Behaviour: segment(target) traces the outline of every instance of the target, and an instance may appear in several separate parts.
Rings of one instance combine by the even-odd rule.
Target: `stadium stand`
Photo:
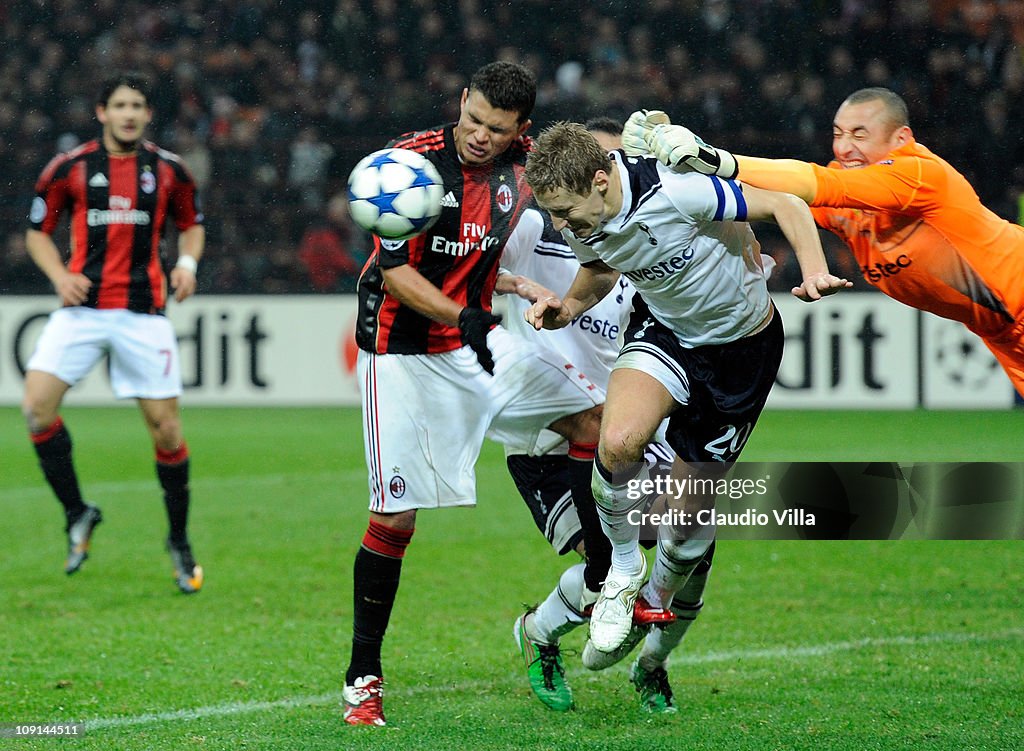
[[[227,0],[214,4],[193,0],[156,4],[134,0],[11,0],[0,4],[0,164],[0,218],[4,251],[0,256],[0,293],[45,292],[47,285],[24,255],[21,235],[35,177],[50,156],[96,134],[90,91],[111,67],[139,68],[155,80],[153,139],[183,155],[203,189],[210,237],[200,289],[222,293],[350,291],[369,243],[330,202],[343,191],[348,170],[364,153],[380,147],[387,136],[450,111],[470,71],[492,57],[517,60],[533,67],[541,83],[535,124],[605,114],[623,118],[639,105],[663,108],[710,140],[742,153],[825,161],[829,155],[829,123],[840,97],[864,85],[887,85],[908,99],[915,135],[969,177],[985,203],[1007,218],[1018,221],[1024,182],[1024,143],[1011,124],[1024,122],[1024,1],[866,0],[829,3],[818,0],[645,0],[607,5],[578,0],[301,0]],[[298,259],[298,250],[311,229],[339,223],[334,277]],[[792,265],[778,238],[768,233],[765,249],[782,260],[774,284],[788,290]],[[834,253],[833,270],[857,278],[847,253]]]

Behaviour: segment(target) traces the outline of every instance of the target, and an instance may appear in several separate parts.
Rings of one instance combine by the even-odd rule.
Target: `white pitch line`
[[[165,712],[144,714],[135,716],[103,718],[85,721],[87,731],[108,728],[117,728],[164,722],[184,721],[276,710],[297,708],[303,706],[318,706],[342,701],[342,691],[337,691],[316,696],[296,697],[270,701],[234,702],[226,704]]]
[[[703,654],[683,654],[672,658],[672,665],[689,665],[764,659],[791,660],[823,656],[840,652],[862,650],[874,647],[911,647],[935,644],[964,643],[982,643],[1024,638],[1024,628],[1014,628],[987,634],[936,633],[913,636],[876,637],[806,646],[708,652]],[[141,715],[90,719],[85,721],[86,731],[127,727],[156,723],[184,721],[338,703],[342,701],[342,691],[336,691],[323,694],[264,701],[239,702]],[[473,682],[460,684],[461,689],[480,690],[497,685],[512,685],[514,681],[511,676],[496,676],[497,680]],[[441,691],[439,687],[422,684],[399,689],[395,693],[405,696]]]
[[[747,650],[737,650],[714,652],[703,654],[685,654],[672,658],[672,664],[697,664],[754,659],[793,659],[807,657],[816,657],[844,651],[856,651],[871,647],[902,646],[915,646],[939,643],[974,643],[1005,640],[1015,638],[1024,638],[1024,628],[1014,628],[1003,631],[980,635],[960,633],[938,633],[912,636],[872,637],[849,641],[843,641],[799,647],[782,647]]]

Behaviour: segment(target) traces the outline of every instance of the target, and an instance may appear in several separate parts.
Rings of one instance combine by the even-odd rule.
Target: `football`
[[[358,162],[349,175],[348,190],[351,216],[358,225],[383,239],[395,241],[404,240],[426,231],[436,220],[440,213],[443,194],[443,182],[436,168],[421,153],[399,148],[388,148],[371,153]]]

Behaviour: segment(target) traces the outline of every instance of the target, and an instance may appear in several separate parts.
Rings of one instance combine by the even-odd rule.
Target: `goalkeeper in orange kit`
[[[842,238],[855,255],[866,280],[896,300],[939,316],[958,321],[982,338],[1007,373],[1017,391],[1024,397],[1024,228],[1002,219],[984,206],[966,179],[952,166],[916,141],[909,125],[906,103],[895,93],[882,87],[856,90],[840,106],[833,121],[833,161],[827,168],[798,160],[760,158],[737,155],[709,146],[687,129],[670,123],[668,116],[658,111],[638,111],[629,118],[622,137],[627,153],[650,152],[668,166],[738,179],[755,187],[795,194],[809,204],[817,224]]]

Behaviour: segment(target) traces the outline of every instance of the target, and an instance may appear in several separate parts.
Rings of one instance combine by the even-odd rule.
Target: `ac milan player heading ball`
[[[412,538],[418,509],[474,505],[476,501],[474,468],[484,437],[533,446],[543,428],[550,428],[570,441],[574,503],[588,503],[597,536],[601,534],[589,482],[598,434],[603,394],[564,357],[504,330],[490,310],[500,256],[533,196],[523,174],[530,141],[525,136],[537,92],[534,76],[520,65],[496,61],[477,70],[461,97],[459,121],[402,136],[387,145],[419,152],[437,168],[445,187],[440,217],[428,231],[405,241],[378,240],[358,284],[360,312],[357,325],[358,365],[364,420],[364,450],[369,473],[370,519],[353,567],[354,605],[352,651],[344,685],[345,722],[355,725],[384,725],[381,649],[395,599],[405,552]],[[599,546],[587,542],[588,557]]]

